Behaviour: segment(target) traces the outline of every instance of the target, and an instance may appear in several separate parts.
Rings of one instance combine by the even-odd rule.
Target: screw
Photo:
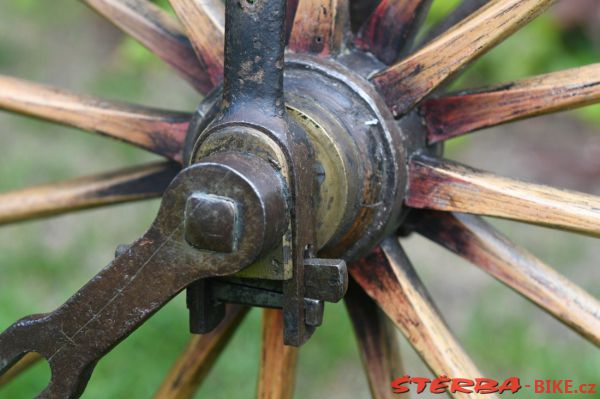
[[[185,219],[184,224],[186,241],[191,245],[199,249],[225,253],[229,253],[233,252],[237,249],[238,237],[238,210],[237,203],[232,199],[225,197],[202,193],[194,193],[187,200],[185,210]]]

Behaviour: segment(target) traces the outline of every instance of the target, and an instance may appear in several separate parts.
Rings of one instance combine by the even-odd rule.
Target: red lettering
[[[392,381],[391,386],[394,393],[398,394],[411,392],[408,384],[412,384],[416,385],[416,393],[421,394],[429,387],[429,392],[435,394],[442,394],[448,392],[452,394],[458,393],[473,394],[489,394],[498,393],[502,395],[508,391],[513,394],[518,393],[523,387],[518,377],[510,377],[501,384],[496,380],[488,378],[477,378],[474,380],[463,378],[456,378],[452,379],[443,374],[432,380],[424,377],[413,377],[405,375]],[[573,394],[577,393],[588,394],[596,394],[596,384],[582,384],[575,386],[573,380],[534,380],[534,392],[537,394],[548,393]]]
[[[520,384],[520,381],[518,377],[510,377],[499,387],[498,392],[499,394],[503,394],[505,391],[509,391],[514,394],[518,392],[522,387]]]
[[[438,394],[445,393],[448,387],[448,382],[450,382],[450,380],[447,376],[443,375],[442,375],[432,381],[430,388],[430,392],[433,393]]]
[[[409,392],[410,388],[403,386],[403,385],[409,382],[410,382],[410,377],[409,375],[405,375],[405,376],[398,378],[392,382],[391,387],[392,385],[393,392],[398,394],[403,393]]]
[[[552,383],[552,393],[564,393],[561,387],[563,380],[553,380]]]
[[[572,386],[572,380],[565,380],[565,387],[564,392],[568,394],[570,394],[574,392],[571,390]]]
[[[543,393],[545,392],[545,388],[544,381],[542,380],[535,380],[534,387],[534,392],[537,393]]]
[[[414,377],[410,380],[412,384],[417,384],[417,393],[422,393],[431,381],[430,379],[422,377]]]
[[[452,393],[460,392],[463,393],[471,393],[474,392],[470,389],[468,389],[468,387],[472,387],[476,384],[471,380],[462,378],[454,378],[456,379],[452,379],[452,381],[450,391]]]
[[[596,384],[581,384],[579,387],[579,391],[580,393],[591,394],[595,394],[597,393],[595,387],[596,389]],[[585,387],[589,387],[589,389],[584,389]]]
[[[486,378],[476,378],[476,383],[474,388],[474,392],[480,394],[489,394],[494,393],[498,391],[498,382],[492,379]]]

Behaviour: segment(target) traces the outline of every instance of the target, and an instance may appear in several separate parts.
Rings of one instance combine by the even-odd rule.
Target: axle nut
[[[236,202],[230,198],[202,193],[194,193],[188,198],[186,203],[184,224],[186,241],[191,245],[199,249],[225,253],[229,253],[233,252],[237,249],[238,233],[238,211]]]

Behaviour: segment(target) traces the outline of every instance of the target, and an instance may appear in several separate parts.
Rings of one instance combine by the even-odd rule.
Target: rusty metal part
[[[349,180],[358,185],[349,190],[344,215],[331,239],[320,250],[319,255],[325,257],[339,257],[348,261],[361,256],[390,232],[396,229],[399,224],[405,187],[406,168],[405,135],[396,123],[380,97],[365,78],[340,63],[303,55],[289,56],[286,65],[286,104],[302,111],[326,129],[327,134],[332,136],[347,160]],[[351,63],[368,63],[359,57],[355,60],[346,60]],[[320,206],[327,206],[327,202],[320,200]]]
[[[315,248],[314,215],[314,198],[313,149],[303,130],[288,116],[284,105],[283,86],[284,50],[285,31],[284,26],[285,0],[269,0],[257,2],[249,0],[228,0],[226,4],[225,73],[222,99],[211,123],[199,123],[208,128],[195,132],[198,136],[193,140],[192,162],[207,156],[206,148],[210,148],[211,153],[241,150],[233,147],[240,144],[247,148],[249,144],[257,146],[250,152],[263,156],[280,170],[286,181],[288,190],[289,222],[288,228],[281,243],[283,271],[283,306],[285,330],[284,339],[287,344],[298,346],[307,340],[314,330],[305,321],[304,258],[311,255],[309,248]],[[212,138],[212,145],[205,143]]]
[[[255,157],[244,157],[237,154],[222,154],[187,168],[177,176],[165,193],[158,216],[148,232],[98,274],[63,305],[51,313],[29,316],[17,322],[0,335],[0,375],[28,352],[38,352],[48,360],[52,373],[51,381],[39,398],[78,397],[84,389],[97,361],[185,287],[202,278],[233,274],[248,265],[273,243],[273,238],[282,234],[285,220],[281,179],[270,165]],[[189,197],[198,192],[227,196],[240,204],[238,249],[230,254],[199,250],[188,244],[185,238],[184,208]],[[266,202],[262,194],[271,199]]]
[[[396,121],[365,77],[382,67],[379,62],[359,52],[351,52],[340,55],[339,62],[297,54],[286,54],[285,73],[285,102],[287,113],[304,131],[314,150],[315,158],[313,166],[316,189],[315,220],[316,247],[321,256],[353,260],[366,253],[387,234],[393,231],[399,226],[403,216],[402,203],[406,181],[406,154],[423,148],[426,144],[422,127],[416,118]],[[218,132],[206,127],[214,117],[214,98],[202,104],[203,109],[210,109],[213,101],[213,112],[204,112],[206,119],[196,118],[191,124],[187,140],[187,146],[195,146],[193,151],[185,151],[188,162],[197,162],[210,153],[231,150],[250,152],[284,168],[285,156],[279,149],[277,141],[269,137],[259,125],[223,126]],[[273,267],[273,261],[265,262],[242,271],[243,277],[280,279],[281,268]],[[246,118],[253,112],[247,109]]]
[[[305,293],[307,297],[318,299],[330,302],[337,302],[341,300],[347,291],[348,285],[348,276],[346,264],[343,260],[337,259],[328,259],[310,258],[305,260]]]
[[[366,252],[385,235],[396,230],[401,220],[406,171],[404,134],[366,77],[381,66],[366,56],[343,56],[344,65],[330,60],[291,54],[284,65],[281,14],[283,6],[275,0],[256,3],[243,1],[236,7],[228,3],[226,10],[226,64],[222,100],[209,99],[202,104],[205,118],[196,118],[191,124],[187,139],[186,162],[195,163],[212,154],[234,151],[254,154],[278,168],[287,181],[290,226],[279,247],[254,265],[236,274],[236,278],[283,280],[283,302],[286,343],[296,345],[303,343],[313,331],[306,322],[305,309],[308,289],[319,291],[321,297],[331,289],[323,279],[309,288],[305,275],[306,259],[315,257],[317,251],[326,257],[353,259]],[[214,306],[214,297],[200,290],[212,290],[210,281],[189,296],[198,302],[189,304],[190,309],[199,309],[205,320],[198,314],[191,314],[192,328],[199,331],[215,322],[206,310]],[[243,296],[245,304],[263,306],[259,290],[246,289],[249,294]],[[338,283],[339,292],[329,292],[329,299],[345,291],[345,285]],[[283,89],[285,65],[285,95]]]
[[[187,199],[185,210],[185,239],[192,245],[200,249],[228,253],[235,251],[238,239],[239,221],[238,212],[239,205],[230,198],[201,193],[194,193]]]
[[[225,316],[225,304],[230,303],[272,308],[283,308],[284,303],[283,282],[275,280],[264,280],[233,277],[214,279],[204,279],[193,284],[187,289],[187,300],[190,311],[190,329],[193,333],[202,334],[212,331]],[[348,276],[346,264],[343,260],[310,258],[304,262],[305,294],[304,303],[306,324],[313,327],[322,324],[324,302],[339,302],[344,296],[348,286]]]
[[[191,333],[196,334],[205,334],[214,330],[222,321],[225,317],[226,311],[224,302],[217,301],[215,297],[210,279],[202,279],[188,286],[186,293],[186,301],[189,312],[189,328]]]
[[[250,303],[254,306],[270,308],[283,308],[285,304],[285,297],[281,289],[281,285],[269,287],[253,285],[251,280],[245,280],[237,284],[235,282],[215,280],[211,289],[214,295],[213,300],[221,301],[223,303],[246,304]],[[309,327],[316,327],[321,325],[323,319],[324,305],[323,300],[308,298],[304,298],[305,322]]]

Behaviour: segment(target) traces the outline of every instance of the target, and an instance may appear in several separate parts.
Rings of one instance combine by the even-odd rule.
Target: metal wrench
[[[37,352],[47,359],[52,373],[51,381],[38,398],[76,398],[81,395],[98,360],[137,328],[185,287],[199,279],[233,274],[252,263],[269,243],[265,241],[282,223],[266,223],[274,217],[279,217],[285,207],[282,194],[282,183],[267,163],[258,159],[229,154],[188,167],[175,178],[165,193],[158,216],[148,231],[127,250],[101,271],[65,303],[53,312],[24,318],[14,324],[0,335],[0,375],[28,352]],[[201,250],[190,245],[185,238],[185,218],[195,215],[183,215],[187,199],[193,194],[200,192],[228,197],[239,206],[238,248],[230,254]],[[271,199],[270,206],[264,201],[266,196]]]

